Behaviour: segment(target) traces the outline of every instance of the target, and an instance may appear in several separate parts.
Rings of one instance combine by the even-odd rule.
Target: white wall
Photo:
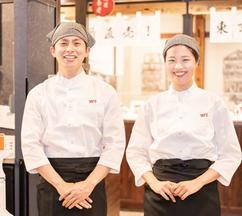
[[[222,96],[223,92],[223,59],[227,56],[233,52],[238,49],[242,50],[242,43],[210,43],[209,38],[206,38],[205,45],[205,65],[204,69],[205,85],[205,89],[212,91]]]
[[[160,53],[162,56],[163,45],[164,47],[165,38],[159,43],[144,43],[144,45],[140,46],[135,45],[131,46],[127,46],[117,47],[116,52],[117,61],[116,62],[117,86],[117,90],[120,97],[124,105],[129,105],[132,100],[144,100],[151,95],[143,95],[141,87],[142,85],[142,69],[144,61],[144,55],[147,53]],[[110,76],[113,72],[112,54],[113,54],[112,48],[106,45],[102,46],[97,44],[91,49],[90,58],[91,70],[103,73]],[[182,28],[183,20],[182,15],[176,14],[161,14],[161,24],[160,29],[161,33],[182,33]]]
[[[162,49],[162,42],[160,45],[152,46],[141,46],[127,47],[123,48],[123,55],[125,56],[123,60],[123,67],[124,69],[123,74],[118,76],[118,92],[124,104],[128,105],[129,104],[131,100],[143,100],[147,98],[148,96],[142,94],[142,88],[141,90],[142,82],[142,70],[144,62],[144,59],[145,53],[160,53],[161,55]]]
[[[183,29],[183,18],[181,14],[161,14],[161,33],[182,33]]]

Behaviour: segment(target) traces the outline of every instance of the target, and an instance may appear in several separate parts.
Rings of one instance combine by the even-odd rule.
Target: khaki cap
[[[165,59],[166,53],[171,47],[178,45],[184,45],[192,49],[196,52],[197,56],[198,57],[194,56],[197,58],[196,61],[199,62],[200,54],[199,44],[198,43],[194,38],[184,34],[178,34],[171,38],[166,41],[163,52],[163,56]]]
[[[54,46],[58,40],[59,40],[64,37],[69,36],[76,36],[82,39],[87,45],[87,47],[91,47],[90,48],[95,44],[95,40],[82,24],[77,23],[73,22],[64,22],[59,24],[49,33],[47,35],[48,40],[51,42],[52,46]]]

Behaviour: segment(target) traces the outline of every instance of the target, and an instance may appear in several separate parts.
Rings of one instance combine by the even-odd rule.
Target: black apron
[[[37,199],[39,216],[107,216],[107,206],[105,186],[105,181],[103,180],[96,186],[90,196],[93,201],[91,209],[79,209],[75,207],[73,209],[69,209],[62,207],[62,203],[58,200],[60,196],[55,188],[44,179],[41,176],[41,183],[37,187]],[[76,182],[85,180],[89,174],[93,171],[99,159],[98,157],[92,157],[90,158],[49,158],[50,163],[61,177],[67,182]]]
[[[144,212],[144,216],[182,216],[180,215],[189,216],[220,216],[220,204],[218,191],[217,186],[217,180],[204,186],[197,192],[189,196],[185,200],[181,200],[179,197],[175,197],[177,203],[174,203],[170,200],[166,200],[160,195],[156,193],[146,184],[145,187]],[[164,181],[171,181],[177,183],[181,181],[191,180],[197,177],[206,172],[212,163],[211,161],[204,159],[181,160],[179,159],[163,159],[156,161],[153,167],[153,172],[157,179]]]

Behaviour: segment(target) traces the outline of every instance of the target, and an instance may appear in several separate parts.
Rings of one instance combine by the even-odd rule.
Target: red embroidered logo
[[[89,100],[89,103],[96,103],[96,100],[94,98],[93,100]]]
[[[203,117],[208,117],[208,113],[201,113],[200,116]]]

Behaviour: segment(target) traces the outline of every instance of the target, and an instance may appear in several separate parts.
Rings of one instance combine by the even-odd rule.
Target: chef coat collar
[[[192,93],[193,92],[198,88],[195,82],[193,82],[192,86],[189,88],[183,91],[178,91],[174,89],[173,85],[170,85],[169,90],[171,93],[178,95],[183,95],[188,93]]]
[[[63,86],[63,88],[68,87],[66,88],[74,87],[77,83],[79,86],[80,81],[84,80],[85,76],[86,78],[86,74],[82,69],[82,72],[73,77],[69,79],[65,78],[62,74],[58,72],[57,75],[57,83]]]

